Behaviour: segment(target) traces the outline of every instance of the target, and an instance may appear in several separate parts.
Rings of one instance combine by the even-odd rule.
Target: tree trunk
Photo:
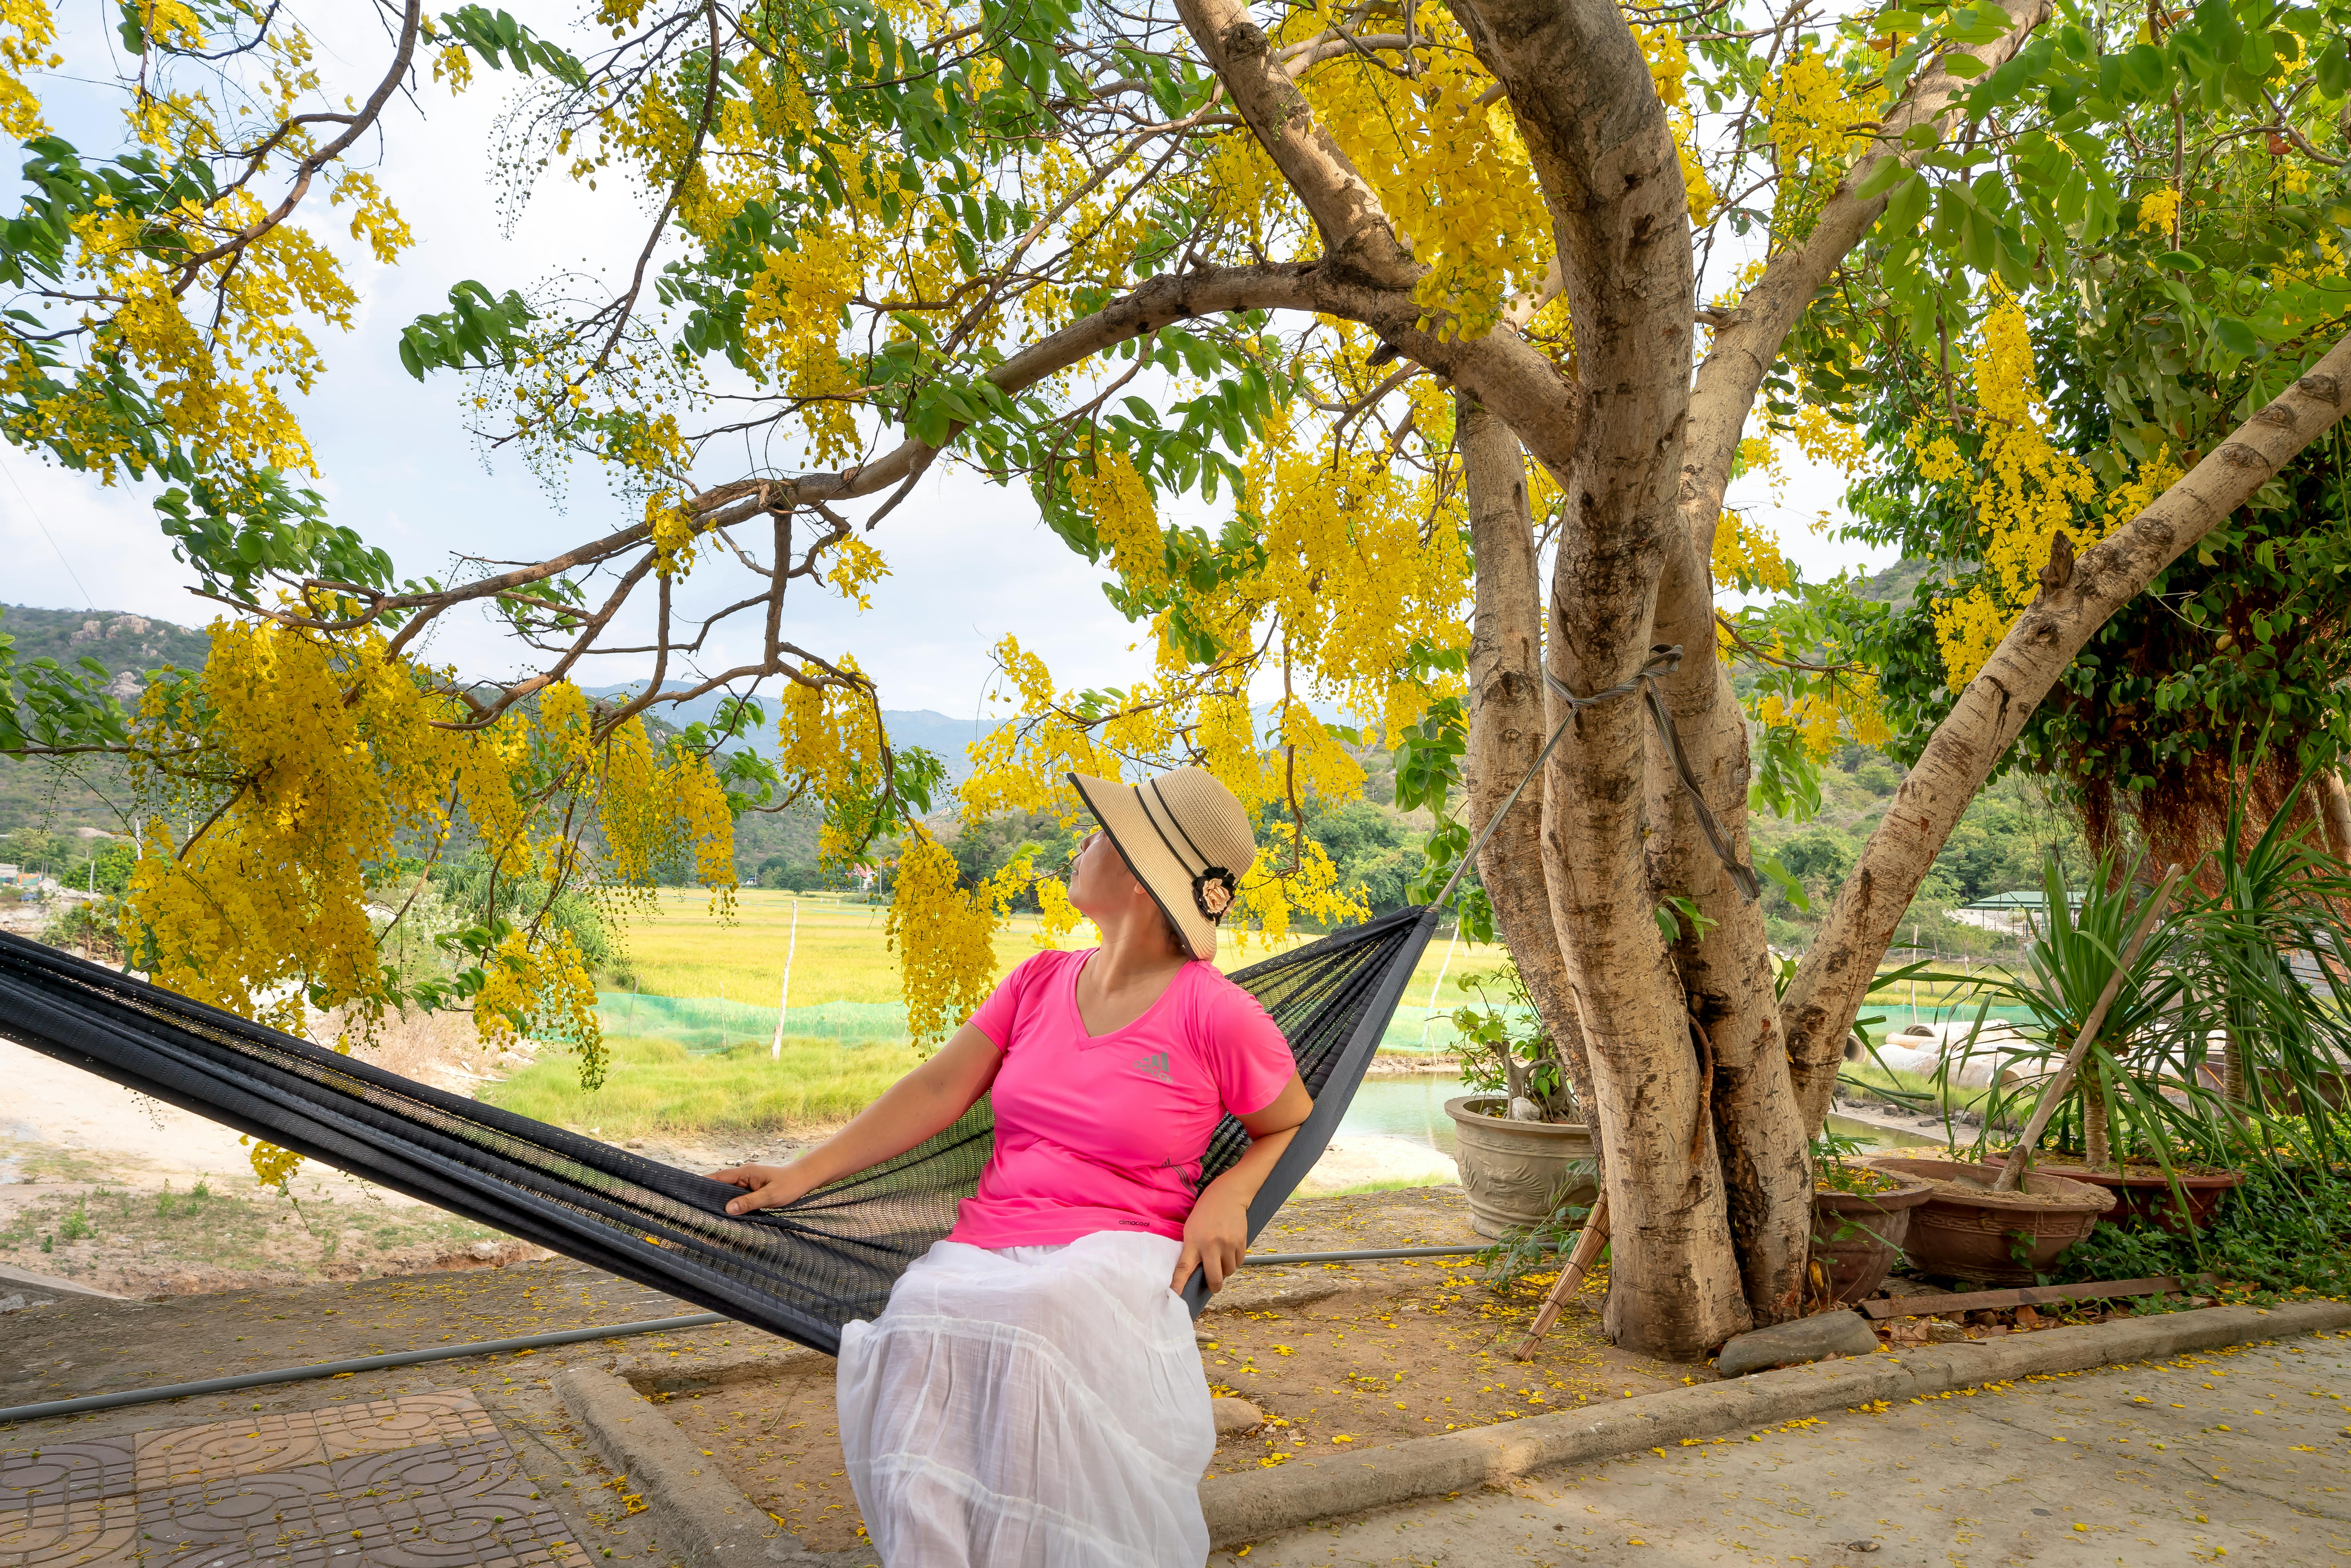
[[[2078,1076],[2078,1088],[2081,1098],[2085,1164],[2091,1170],[2100,1170],[2108,1164],[2111,1156],[2105,1095],[2105,1071],[2094,1051],[2085,1057]]]
[[[1659,894],[1688,897],[1711,925],[1684,932],[1670,951],[1689,1007],[1711,1051],[1711,1121],[1717,1135],[1732,1232],[1748,1305],[1759,1324],[1799,1315],[1810,1249],[1813,1189],[1807,1128],[1797,1103],[1780,1027],[1773,970],[1761,904],[1744,895],[1711,847],[1660,741],[1652,729],[1646,774],[1650,879]],[[1745,803],[1750,769],[1748,729],[1725,668],[1715,653],[1713,586],[1708,570],[1687,544],[1669,550],[1654,636],[1685,649],[1681,670],[1665,685],[1665,697],[1693,771],[1738,860],[1751,863]]]
[[[1468,737],[1463,765],[1468,823],[1473,834],[1483,831],[1534,763],[1549,733],[1541,674],[1539,576],[1523,456],[1516,436],[1473,397],[1458,395],[1458,437],[1464,464],[1476,573],[1473,632],[1468,660]],[[1479,868],[1502,936],[1567,1073],[1577,1103],[1601,1145],[1601,1130],[1593,1113],[1591,1072],[1565,963],[1552,920],[1541,848],[1543,779],[1533,778],[1480,852]]]
[[[1573,460],[1559,476],[1565,496],[1548,612],[1545,666],[1568,692],[1589,697],[1634,678],[1647,658],[1660,576],[1670,545],[1687,546],[1675,498],[1690,391],[1689,353],[1695,300],[1687,202],[1670,129],[1621,10],[1600,0],[1463,0],[1454,7],[1479,56],[1504,86],[1552,216],[1581,380],[1590,400]],[[1750,1324],[1714,1150],[1701,1062],[1679,979],[1667,959],[1642,846],[1650,829],[1643,810],[1646,719],[1637,695],[1622,695],[1575,712],[1547,768],[1542,826],[1547,889],[1589,1055],[1593,1119],[1608,1130],[1605,1189],[1612,1217],[1611,1291],[1604,1322],[1623,1345],[1674,1359],[1695,1360]],[[1518,428],[1518,409],[1495,405]]]
[[[2346,790],[2341,773],[2331,769],[2318,775],[2315,783],[2319,801],[2321,824],[2330,854],[2338,862],[2351,864],[2351,790]]]

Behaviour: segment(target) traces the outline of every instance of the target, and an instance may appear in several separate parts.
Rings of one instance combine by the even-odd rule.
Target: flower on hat
[[[1218,921],[1233,902],[1237,888],[1237,879],[1224,867],[1211,866],[1194,877],[1192,884],[1196,904],[1210,921]]]

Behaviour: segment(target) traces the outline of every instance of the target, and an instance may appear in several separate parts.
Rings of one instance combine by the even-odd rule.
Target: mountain
[[[122,612],[77,612],[0,604],[0,637],[10,638],[18,663],[47,656],[68,667],[83,657],[96,658],[112,675],[135,677],[156,667],[201,668],[210,644],[206,632]],[[125,689],[117,695],[133,695],[141,683],[119,682]]]
[[[919,747],[934,753],[946,764],[949,783],[959,783],[971,772],[967,747],[987,731],[977,728],[972,720],[956,718],[933,710],[885,710],[881,711],[884,728],[893,747]],[[724,694],[714,692],[694,699],[653,710],[664,720],[681,727],[694,722],[713,723]],[[775,701],[772,692],[760,703],[768,721],[757,735],[746,736],[742,743],[762,755],[774,756],[778,750],[774,736]],[[609,700],[634,695],[643,688],[637,683],[604,686],[582,686],[582,691],[591,697]],[[674,681],[664,684],[668,690],[690,690],[690,683]]]

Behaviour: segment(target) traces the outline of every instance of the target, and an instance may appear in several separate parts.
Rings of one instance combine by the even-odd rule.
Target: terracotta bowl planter
[[[2116,1210],[2107,1217],[2113,1224],[2148,1223],[2179,1233],[2200,1228],[2211,1217],[2227,1193],[2245,1180],[2243,1172],[2230,1170],[2178,1170],[2173,1174],[2180,1190],[2177,1195],[2159,1168],[2136,1167],[2123,1171],[2094,1170],[2062,1158],[2034,1158],[2032,1168],[2061,1178],[2095,1186],[2112,1194],[2118,1202]]]
[[[1911,1177],[1899,1186],[1877,1193],[1859,1194],[1815,1188],[1810,1260],[1819,1267],[1834,1303],[1848,1306],[1871,1295],[1906,1249],[1915,1210],[1933,1197],[1936,1186],[1927,1180]]]
[[[1482,1235],[1496,1239],[1536,1226],[1550,1218],[1554,1194],[1570,1164],[1595,1162],[1596,1155],[1588,1125],[1518,1122],[1492,1113],[1507,1108],[1507,1100],[1500,1095],[1458,1096],[1446,1102],[1445,1111],[1457,1125],[1457,1163],[1471,1212],[1472,1228]],[[1588,1205],[1597,1198],[1597,1186],[1589,1177],[1566,1195],[1571,1202]]]
[[[2025,1175],[2017,1192],[1995,1193],[1989,1189],[2001,1173],[1999,1166],[1878,1155],[1861,1162],[1873,1168],[1925,1178],[1935,1190],[1914,1212],[1905,1250],[1922,1271],[1993,1285],[2030,1285],[2074,1243],[2087,1236],[2098,1219],[2116,1204],[2113,1195],[2093,1186],[2036,1172]]]

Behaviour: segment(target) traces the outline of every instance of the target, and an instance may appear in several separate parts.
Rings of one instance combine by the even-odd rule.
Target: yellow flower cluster
[[[1858,128],[1875,117],[1877,94],[1865,86],[1864,77],[1846,69],[1821,47],[1800,48],[1761,88],[1755,99],[1775,152],[1780,180],[1774,194],[1773,235],[1775,245],[1801,235],[1861,149]],[[1874,75],[1878,68],[1871,64],[1862,70]]]
[[[37,97],[22,80],[26,72],[54,68],[65,62],[51,47],[56,37],[56,22],[47,0],[0,0],[0,130],[17,141],[29,141],[44,133],[47,126]]]
[[[1034,875],[1028,856],[1019,857],[973,889],[958,886],[958,868],[953,854],[921,826],[911,829],[897,859],[893,894],[885,923],[886,941],[899,954],[912,1040],[920,1047],[941,1042],[987,998],[997,969],[992,938],[1013,900]]]
[[[1473,337],[1489,330],[1510,298],[1539,287],[1552,251],[1551,220],[1507,106],[1477,102],[1494,83],[1478,64],[1458,22],[1441,10],[1421,19],[1428,65],[1419,79],[1404,79],[1353,55],[1326,62],[1307,78],[1300,90],[1374,191],[1416,258],[1432,268],[1415,293],[1439,331]],[[1349,23],[1347,6],[1323,0],[1290,10],[1278,33],[1281,44],[1299,42]]]
[[[183,684],[160,682],[147,688],[134,734],[133,785],[150,810],[127,901],[124,939],[144,954],[158,984],[295,1034],[306,1033],[313,1010],[342,1009],[348,1030],[371,1031],[403,981],[385,972],[370,903],[398,856],[424,848],[436,856],[464,824],[503,876],[562,885],[589,876],[579,835],[592,800],[618,874],[644,878],[654,855],[691,842],[704,879],[731,887],[732,820],[709,764],[673,749],[656,762],[643,726],[632,720],[599,744],[585,697],[567,682],[540,693],[537,722],[518,708],[486,728],[467,728],[444,673],[389,658],[380,635],[331,638],[270,621],[214,622],[205,668]],[[569,936],[534,920],[499,940],[473,1005],[477,1032],[486,1044],[508,1040],[527,1030],[572,1041],[589,1078],[602,1071],[591,980]],[[282,1152],[256,1145],[256,1174],[273,1181],[291,1168]]]
[[[2141,199],[2137,211],[2136,226],[2139,231],[2167,236],[2174,231],[2181,207],[2182,194],[2177,187],[2167,185],[2153,192]]]
[[[1093,522],[1100,540],[1111,550],[1111,569],[1133,585],[1155,585],[1165,580],[1165,547],[1152,494],[1125,453],[1094,447],[1090,461],[1074,461],[1064,466],[1068,484],[1076,507]]]
[[[1847,737],[1863,746],[1881,746],[1891,740],[1891,732],[1884,719],[1875,675],[1854,669],[1810,684],[1791,701],[1777,693],[1766,695],[1757,716],[1766,727],[1795,729],[1814,758],[1824,758],[1837,750]]]
[[[2038,591],[2038,574],[2049,557],[2055,534],[2064,528],[2078,549],[2089,548],[2116,525],[2111,517],[2094,523],[2084,509],[2097,497],[2097,486],[2087,465],[2050,444],[2025,315],[2012,296],[1996,280],[1988,285],[1991,301],[1972,369],[1976,402],[1985,434],[1973,475],[1962,476],[1956,446],[1940,435],[1920,444],[1938,460],[1921,467],[1930,481],[1958,483],[1969,477],[1968,496],[1985,536],[1980,566],[1963,595],[1937,608],[1936,631],[1949,690],[1959,691],[1980,672],[2017,615]]]
[[[1696,152],[1697,131],[1694,109],[1688,99],[1686,82],[1688,71],[1687,49],[1677,32],[1670,26],[1647,27],[1635,26],[1633,30],[1648,67],[1660,101],[1666,106],[1678,159],[1692,222],[1702,224],[1709,217],[1719,200]]]
[[[1736,512],[1724,509],[1715,530],[1711,566],[1716,583],[1733,582],[1743,591],[1764,590],[1784,593],[1792,589],[1792,579],[1775,537],[1758,524],[1750,524]]]

